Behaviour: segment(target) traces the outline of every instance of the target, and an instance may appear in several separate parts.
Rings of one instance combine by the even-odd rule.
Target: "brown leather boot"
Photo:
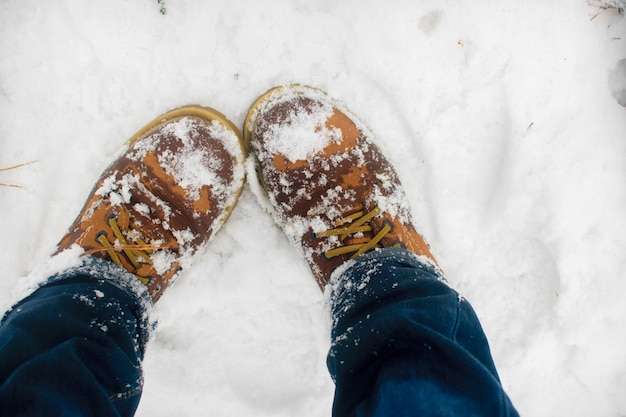
[[[376,248],[396,246],[405,248],[419,255],[424,255],[435,261],[428,245],[414,227],[408,203],[395,171],[373,142],[364,126],[321,91],[306,86],[290,85],[275,88],[262,95],[252,106],[245,120],[244,135],[255,157],[260,183],[266,192],[277,222],[307,260],[321,288],[325,287],[333,270],[345,262]]]
[[[157,300],[167,286],[183,267],[187,267],[193,254],[211,239],[228,217],[242,190],[245,179],[245,148],[240,131],[228,120],[214,109],[197,106],[187,106],[166,113],[148,124],[129,140],[124,153],[105,170],[96,183],[82,210],[58,245],[57,253],[77,244],[88,254],[112,261],[134,274],[146,285],[153,300]]]

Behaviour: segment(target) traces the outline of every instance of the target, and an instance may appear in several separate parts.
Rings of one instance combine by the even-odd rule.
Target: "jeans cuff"
[[[4,314],[3,321],[7,314],[29,296],[40,288],[53,286],[77,280],[90,280],[105,281],[121,290],[136,302],[140,330],[138,335],[140,346],[145,346],[156,325],[153,303],[146,286],[141,283],[136,276],[112,262],[92,256],[83,256],[69,266],[59,268],[62,272],[51,272],[50,276],[44,277],[39,270],[23,280],[25,280],[17,290],[20,295],[17,302]],[[55,257],[52,257],[50,264],[55,264]],[[66,255],[62,253],[56,256],[61,258]],[[62,260],[59,264],[64,264],[65,260]]]
[[[384,298],[400,294],[411,288],[416,281],[423,279],[433,279],[447,284],[445,277],[436,264],[428,257],[416,254],[405,249],[390,247],[375,250],[360,256],[356,260],[348,261],[334,271],[325,291],[325,298],[330,306],[333,328],[336,328],[339,322],[359,309],[363,306],[378,303]],[[411,270],[410,274],[401,273],[407,269]]]

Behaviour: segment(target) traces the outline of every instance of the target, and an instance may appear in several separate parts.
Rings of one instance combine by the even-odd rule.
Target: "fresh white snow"
[[[626,184],[626,116],[625,99],[626,18],[614,9],[602,9],[583,0],[469,1],[278,0],[250,2],[242,0],[168,0],[164,16],[157,0],[62,1],[4,0],[0,3],[0,168],[38,159],[38,163],[0,173],[0,183],[20,184],[24,188],[0,187],[0,228],[2,232],[0,307],[10,306],[19,278],[41,268],[82,206],[96,178],[126,140],[155,116],[189,103],[213,106],[241,127],[250,104],[270,87],[295,82],[319,87],[346,104],[372,131],[402,179],[416,219],[450,281],[475,307],[487,333],[503,383],[522,415],[619,417],[626,414]],[[329,323],[322,296],[307,266],[247,186],[236,209],[218,235],[156,305],[159,323],[145,360],[145,391],[137,416],[329,416],[334,388],[325,368]]]

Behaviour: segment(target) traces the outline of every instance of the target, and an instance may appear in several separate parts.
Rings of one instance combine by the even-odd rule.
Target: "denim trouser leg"
[[[517,416],[516,412],[500,383],[485,335],[470,304],[446,284],[438,271],[426,261],[402,249],[389,248],[363,255],[342,272],[334,274],[329,287],[333,319],[332,344],[327,361],[329,370],[336,384],[335,400],[333,408],[334,416]]]
[[[84,265],[53,277],[9,311],[0,325],[0,411],[6,416],[132,416],[136,410],[142,390],[142,376],[141,363],[149,329],[147,311],[151,305],[146,292],[133,276],[108,261],[87,258]]]

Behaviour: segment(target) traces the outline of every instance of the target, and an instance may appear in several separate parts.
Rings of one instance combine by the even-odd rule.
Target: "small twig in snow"
[[[7,171],[12,170],[28,165],[38,162],[37,160],[36,160],[28,162],[9,167],[5,168],[0,168],[0,172],[3,171]],[[22,186],[15,184],[0,183],[0,186],[13,187],[18,188],[22,188]]]

